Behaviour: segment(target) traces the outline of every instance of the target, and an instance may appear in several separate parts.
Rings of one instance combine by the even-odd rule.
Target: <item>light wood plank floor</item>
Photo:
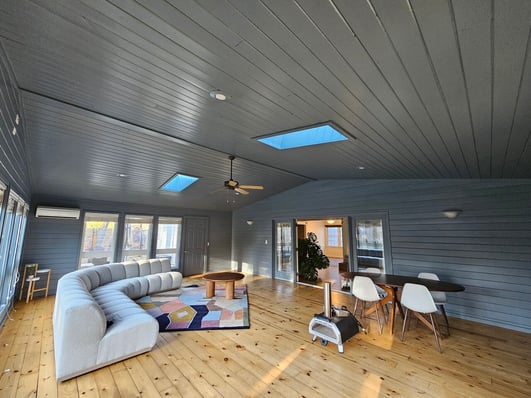
[[[247,276],[244,281],[249,287],[251,329],[241,330],[163,333],[152,351],[59,384],[55,382],[54,371],[52,327],[51,321],[54,298],[37,298],[28,304],[18,303],[0,334],[0,397],[261,397],[319,397],[323,396],[344,397],[528,397],[531,390],[531,335],[462,320],[451,318],[451,336],[442,341],[443,353],[437,353],[433,334],[421,324],[412,323],[404,342],[400,341],[398,332],[392,337],[386,328],[382,336],[378,334],[376,324],[369,323],[369,334],[358,334],[345,344],[345,354],[340,354],[333,343],[323,347],[318,340],[313,344],[307,327],[314,313],[322,312],[323,290],[264,278]],[[337,305],[345,304],[353,308],[352,297],[334,292],[332,302]]]

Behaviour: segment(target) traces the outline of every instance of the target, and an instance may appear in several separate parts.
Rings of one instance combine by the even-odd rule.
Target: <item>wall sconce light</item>
[[[246,221],[247,225],[251,226],[252,224],[253,226],[254,221],[252,220],[248,220]]]
[[[449,219],[454,219],[458,217],[462,212],[462,210],[460,209],[447,209],[442,211],[443,215]]]

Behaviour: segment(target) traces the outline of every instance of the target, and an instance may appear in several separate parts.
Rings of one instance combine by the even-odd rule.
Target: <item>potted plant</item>
[[[325,269],[329,267],[329,259],[323,252],[317,241],[317,237],[315,233],[309,232],[306,239],[298,239],[298,273],[300,278],[305,281],[314,282],[318,281],[318,269]]]

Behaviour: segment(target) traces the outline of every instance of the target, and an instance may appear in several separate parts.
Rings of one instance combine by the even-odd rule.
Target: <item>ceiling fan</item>
[[[234,155],[230,155],[229,158],[231,163],[230,170],[230,179],[224,182],[224,187],[228,189],[233,190],[238,193],[243,195],[247,195],[250,193],[246,190],[262,190],[265,188],[260,185],[240,185],[239,182],[233,179],[233,161],[236,157]]]

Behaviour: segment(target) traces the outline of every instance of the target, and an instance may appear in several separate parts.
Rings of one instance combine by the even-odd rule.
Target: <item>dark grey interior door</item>
[[[194,275],[206,272],[207,256],[208,219],[207,217],[184,217],[183,234],[183,263],[182,272],[184,276]]]

